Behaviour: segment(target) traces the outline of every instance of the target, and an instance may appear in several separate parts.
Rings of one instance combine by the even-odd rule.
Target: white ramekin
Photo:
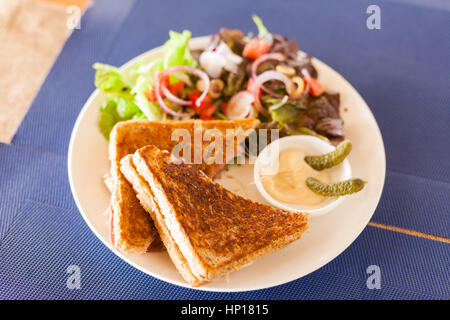
[[[257,188],[263,197],[271,204],[279,208],[296,212],[309,212],[311,218],[317,217],[329,212],[338,206],[342,201],[344,197],[331,197],[314,206],[308,206],[284,203],[273,198],[264,188],[261,182],[260,172],[261,168],[265,168],[265,172],[272,167],[276,174],[276,165],[280,152],[285,149],[292,148],[298,149],[308,155],[319,155],[333,151],[335,147],[324,141],[316,137],[307,135],[296,135],[281,138],[271,143],[262,150],[257,159],[254,168],[254,178]],[[326,169],[330,175],[331,182],[335,182],[343,180],[350,179],[352,174],[349,161],[346,158],[342,163],[330,169]]]

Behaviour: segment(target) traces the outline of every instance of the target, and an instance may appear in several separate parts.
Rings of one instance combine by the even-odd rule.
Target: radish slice
[[[240,91],[231,97],[224,111],[226,116],[231,120],[243,119],[254,113],[253,112],[253,108],[252,103],[254,102],[254,98],[252,94],[246,91]]]

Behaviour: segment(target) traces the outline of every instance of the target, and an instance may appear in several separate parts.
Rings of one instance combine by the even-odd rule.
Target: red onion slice
[[[277,71],[271,70],[262,73],[255,78],[255,81],[253,85],[253,91],[255,102],[255,106],[258,111],[264,114],[267,114],[267,110],[265,110],[260,101],[259,96],[260,91],[263,83],[264,83],[271,80],[277,80],[282,81],[285,85],[286,87],[289,83],[289,78],[285,75]]]
[[[162,72],[156,72],[153,74],[155,94],[158,102],[162,109],[167,113],[175,117],[185,117],[192,116],[192,112],[183,113],[177,112],[169,108],[164,101],[161,96],[161,92],[170,100],[181,105],[188,106],[192,106],[192,102],[180,99],[174,95],[165,87],[164,83],[161,83],[161,79],[168,77],[173,74],[179,74],[179,72],[185,72],[190,73],[198,77],[203,81],[204,85],[204,90],[200,97],[196,101],[196,105],[199,107],[206,96],[209,90],[210,83],[208,75],[202,71],[198,69],[192,67],[186,66],[175,66],[166,69]]]
[[[171,100],[171,101],[184,106],[192,106],[192,101],[187,101],[179,98],[172,94],[167,88],[164,83],[161,83],[161,90],[163,94],[167,97],[167,99]]]
[[[255,78],[255,80],[254,84],[258,84],[261,85],[266,82],[272,80],[278,80],[282,82],[287,86],[289,83],[289,77],[280,72],[272,70],[270,70],[262,73]]]
[[[311,77],[308,71],[305,68],[301,69],[301,72],[305,79],[306,77],[307,81],[304,81],[305,85],[304,89],[302,93],[296,100],[302,99],[303,97],[307,95],[310,89],[310,81],[307,80],[311,79]]]
[[[157,100],[161,108],[167,113],[175,117],[185,117],[189,115],[188,113],[180,113],[173,110],[168,107],[162,98],[161,93],[160,83],[162,75],[162,73],[158,72],[154,72],[153,76],[154,84],[154,89]]]
[[[282,96],[269,89],[264,86],[261,86],[262,91],[266,92],[266,93],[275,98],[277,98],[281,99],[282,97]]]
[[[193,86],[193,84],[189,77],[184,73],[181,72],[177,72],[172,74],[177,77],[180,80],[189,86]]]
[[[270,53],[261,56],[253,62],[251,71],[253,76],[251,77],[256,78],[257,67],[258,68],[260,64],[268,60],[274,60],[283,61],[287,58],[283,54],[279,53]],[[276,93],[262,85],[261,85],[260,89],[268,94],[273,97],[280,99],[282,99],[283,96]],[[303,92],[300,96],[295,98],[289,97],[288,100],[299,100],[303,98],[309,91],[309,82],[305,81],[306,83],[305,88]],[[305,69],[302,69],[301,72],[304,77],[308,79],[310,78],[309,72]]]
[[[301,71],[302,75],[306,78],[310,79],[311,77],[308,71],[306,70],[308,69],[302,68]]]
[[[283,61],[287,58],[282,54],[280,53],[269,53],[263,55],[258,58],[253,62],[251,70],[252,76],[255,79],[257,76],[256,72],[259,65],[268,60],[272,60]],[[261,89],[270,95],[277,98],[281,98],[281,96],[261,85]]]
[[[186,66],[175,66],[173,67],[168,68],[161,73],[162,76],[168,76],[174,73],[181,72],[185,72],[190,73],[200,78],[203,82],[204,86],[204,90],[200,96],[196,101],[195,104],[199,107],[206,96],[209,90],[210,85],[210,81],[208,75],[204,72],[198,69],[192,67]]]
[[[258,68],[260,64],[268,60],[273,60],[284,61],[286,58],[283,54],[279,53],[270,53],[262,55],[253,62],[251,70],[252,76],[254,78],[258,77],[257,76],[256,71],[257,73],[257,68]]]
[[[285,104],[288,100],[288,96],[286,95],[285,95],[282,100],[278,103],[273,105],[268,109],[272,110],[275,110]]]

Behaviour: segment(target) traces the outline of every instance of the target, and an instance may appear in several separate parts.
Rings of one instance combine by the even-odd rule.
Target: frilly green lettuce
[[[188,48],[188,45],[191,35],[190,31],[184,30],[181,34],[174,31],[169,32],[170,39],[164,44],[163,49],[164,54],[162,58],[148,63],[141,63],[130,73],[133,77],[134,81],[130,80],[121,72],[119,68],[109,65],[100,63],[96,63],[92,66],[96,71],[95,80],[95,84],[98,89],[107,95],[107,99],[100,109],[99,127],[103,135],[108,139],[111,130],[117,122],[132,119],[138,119],[161,120],[163,117],[163,113],[158,103],[149,101],[146,96],[146,92],[152,90],[153,86],[152,74],[156,71],[162,71],[167,68],[179,65],[184,65],[196,67],[197,63],[193,58]],[[175,76],[171,76],[171,82],[178,81]]]

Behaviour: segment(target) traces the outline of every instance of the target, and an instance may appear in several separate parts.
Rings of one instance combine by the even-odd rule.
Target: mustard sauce
[[[292,148],[293,149],[285,149],[280,152],[278,162],[278,169],[275,174],[264,174],[264,172],[260,172],[261,181],[264,188],[273,198],[279,201],[291,204],[305,205],[309,206],[318,204],[326,198],[315,193],[308,188],[305,181],[309,177],[313,177],[325,183],[330,183],[330,175],[325,171],[317,171],[310,167],[304,160],[305,154],[300,150]]]

